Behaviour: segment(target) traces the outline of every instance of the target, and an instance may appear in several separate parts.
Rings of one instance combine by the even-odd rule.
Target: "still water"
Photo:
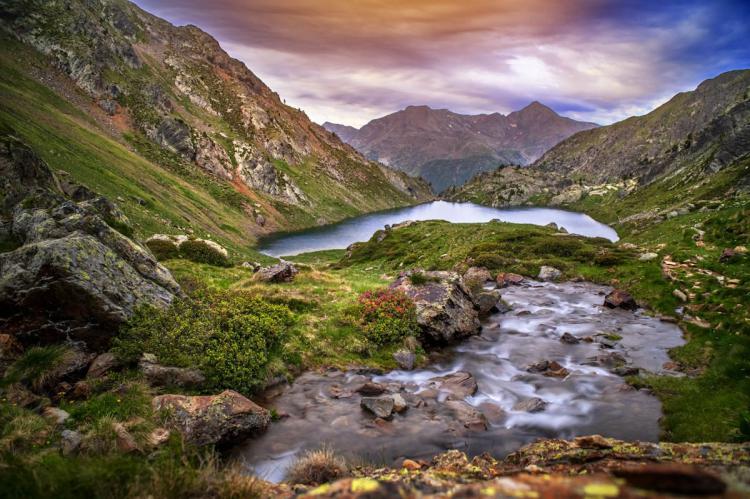
[[[482,206],[472,203],[454,203],[443,201],[435,201],[429,203],[403,208],[371,213],[332,224],[291,233],[281,233],[261,240],[259,250],[263,253],[276,257],[314,251],[345,248],[352,243],[360,241],[367,241],[373,233],[387,224],[391,225],[408,220],[443,220],[454,223],[483,223],[495,219],[506,222],[538,225],[542,226],[553,222],[572,233],[590,237],[602,237],[615,242],[618,238],[617,233],[610,227],[597,221],[585,214],[550,208],[514,208],[500,209]]]

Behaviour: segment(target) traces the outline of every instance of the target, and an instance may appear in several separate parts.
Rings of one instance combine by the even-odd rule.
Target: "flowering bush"
[[[385,345],[394,343],[408,336],[417,335],[418,329],[415,304],[403,292],[387,289],[382,290],[368,291],[361,294],[358,300],[360,306],[361,318],[365,335],[372,343],[379,345]]]

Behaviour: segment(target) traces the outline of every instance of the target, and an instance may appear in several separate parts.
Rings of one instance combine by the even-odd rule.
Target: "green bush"
[[[156,258],[160,261],[171,259],[179,257],[179,251],[176,244],[172,242],[158,239],[153,239],[146,242],[146,246],[149,248]]]
[[[248,394],[262,385],[267,376],[267,369],[271,360],[281,355],[283,342],[292,323],[292,315],[287,306],[269,303],[245,293],[203,289],[198,291],[191,297],[178,299],[166,310],[144,307],[128,322],[115,342],[115,351],[122,359],[135,360],[144,352],[154,353],[161,363],[184,367],[194,367],[200,369],[206,377],[206,390],[231,388]]]
[[[380,346],[392,344],[402,340],[406,337],[416,335],[419,331],[417,321],[415,304],[403,292],[386,289],[377,291],[367,291],[361,294],[358,300],[362,321],[362,327],[366,337],[371,342]]]
[[[182,257],[197,263],[204,263],[219,266],[228,266],[231,264],[224,255],[202,241],[194,240],[189,240],[184,242],[180,245],[179,252]]]

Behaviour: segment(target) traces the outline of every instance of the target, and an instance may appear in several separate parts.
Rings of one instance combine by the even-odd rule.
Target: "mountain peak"
[[[538,113],[541,112],[557,114],[554,110],[538,101],[536,99],[516,113],[520,113],[518,114],[525,113],[534,112]]]

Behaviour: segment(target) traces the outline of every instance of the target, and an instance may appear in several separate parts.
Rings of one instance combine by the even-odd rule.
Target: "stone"
[[[674,289],[676,290],[673,290],[672,294],[681,301],[683,302],[687,302],[688,298],[686,294],[682,291],[678,289]]]
[[[566,332],[561,336],[560,341],[567,344],[576,344],[580,343],[581,340],[579,338],[568,332]]]
[[[395,394],[391,396],[394,403],[394,411],[397,413],[402,413],[408,409],[408,405],[404,397],[400,394]]]
[[[105,352],[96,356],[89,366],[86,377],[90,379],[95,378],[99,378],[111,371],[120,366],[120,363],[113,353],[109,352]]]
[[[578,446],[582,448],[591,449],[609,449],[613,448],[611,440],[605,438],[600,435],[596,434],[597,435],[591,435],[576,437],[573,442]]]
[[[416,359],[415,353],[405,348],[396,351],[393,355],[393,357],[400,369],[405,370],[413,370]]]
[[[524,277],[518,274],[512,273],[504,273],[499,273],[496,279],[497,287],[502,288],[507,287],[511,285],[519,285],[524,281]]]
[[[201,386],[205,382],[205,378],[200,370],[194,369],[159,365],[156,361],[156,357],[151,354],[144,354],[139,362],[139,369],[150,384],[154,386],[173,386],[187,388],[193,388]]]
[[[411,282],[409,272],[401,274],[391,285],[391,289],[402,291],[407,296],[416,304],[417,319],[424,341],[435,344],[447,344],[478,333],[481,329],[478,312],[475,307],[472,296],[457,273],[453,272],[432,271],[423,273],[429,280],[422,284],[416,285]]]
[[[60,446],[62,454],[66,456],[70,455],[74,453],[79,449],[82,442],[82,436],[79,432],[71,430],[66,429],[61,432],[61,441]]]
[[[533,397],[519,402],[514,405],[513,408],[514,411],[519,411],[532,413],[541,412],[546,408],[548,404],[542,399],[537,397]]]
[[[654,260],[654,259],[658,258],[658,253],[648,252],[640,254],[638,260],[643,262],[650,261]]]
[[[483,267],[470,267],[462,276],[464,282],[467,287],[472,290],[476,288],[481,289],[486,283],[494,281],[490,273],[489,270]]]
[[[453,417],[465,428],[474,431],[485,431],[488,427],[487,420],[483,414],[467,403],[461,400],[447,400],[443,405],[450,410]]]
[[[638,306],[634,298],[630,294],[623,290],[615,289],[605,296],[604,306],[608,308],[619,308],[627,310],[634,310],[638,308]]]
[[[501,299],[500,290],[491,290],[483,291],[474,294],[473,298],[479,312],[479,317],[485,317],[491,314],[501,311],[501,308],[497,306]]]
[[[429,379],[429,386],[434,388],[440,391],[448,393],[448,399],[457,400],[462,400],[469,396],[473,395],[477,392],[478,388],[475,378],[471,373],[459,371],[448,375]]]
[[[265,431],[271,419],[269,412],[233,390],[226,390],[220,394],[205,396],[192,396],[169,394],[153,397],[152,406],[155,411],[164,411],[169,422],[176,430],[180,431],[187,440],[197,445],[206,445],[215,444],[222,445],[232,443],[251,435]]]
[[[413,471],[418,470],[422,468],[421,464],[411,459],[405,459],[402,464],[402,467],[408,470]]]
[[[737,256],[737,252],[734,249],[730,248],[725,248],[722,252],[719,259],[720,262],[724,263],[728,262],[732,260]]]
[[[386,388],[384,385],[370,381],[368,381],[357,389],[356,392],[364,396],[377,396],[382,394],[386,392]]]
[[[131,453],[139,450],[138,444],[133,436],[122,423],[117,422],[112,425],[115,434],[118,450],[124,453]]]
[[[89,398],[92,392],[92,388],[88,382],[84,380],[80,380],[74,384],[70,397],[75,400],[83,400]]]
[[[143,305],[166,307],[181,291],[168,270],[156,261],[151,252],[122,233],[133,229],[124,215],[113,203],[101,197],[77,201],[67,198],[50,168],[32,151],[16,139],[0,136],[0,176],[3,180],[3,198],[0,215],[11,220],[12,234],[22,244],[13,251],[0,253],[0,319],[17,337],[24,336],[24,342],[43,343],[59,342],[66,339],[81,340],[95,348],[108,343],[121,324],[133,315],[136,308]]]
[[[171,434],[171,433],[167,428],[159,427],[150,432],[148,438],[148,442],[152,447],[157,447],[167,442]]]
[[[291,282],[296,274],[298,273],[298,269],[290,262],[282,261],[279,263],[269,267],[263,267],[256,272],[253,278],[258,281],[279,283],[280,282]]]
[[[59,408],[49,406],[51,407],[45,407],[42,412],[42,416],[53,424],[60,425],[64,424],[66,420],[70,417],[69,413]]]
[[[262,266],[260,263],[256,262],[249,262],[245,261],[240,265],[244,268],[252,270],[253,272],[257,272]]]
[[[393,398],[389,397],[362,397],[360,404],[362,408],[372,413],[377,417],[385,419],[389,418],[392,416],[395,406]]]
[[[561,277],[562,273],[560,270],[550,266],[541,266],[538,276],[538,279],[542,281],[556,281]]]
[[[566,377],[570,374],[568,370],[561,365],[555,361],[549,363],[548,369],[544,373],[545,376],[554,377],[558,377],[562,378]]]

